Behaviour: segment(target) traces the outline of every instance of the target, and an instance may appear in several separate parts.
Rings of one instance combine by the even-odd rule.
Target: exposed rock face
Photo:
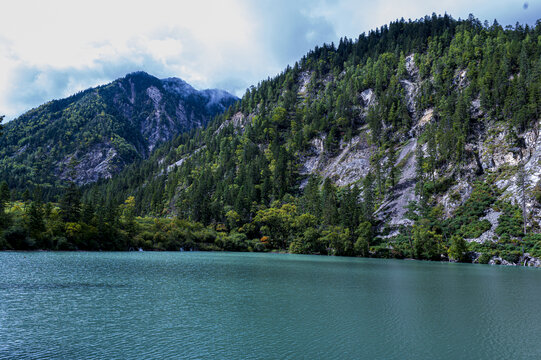
[[[213,89],[199,91],[179,78],[168,78],[160,80],[145,74],[138,74],[142,76],[146,75],[151,78],[147,80],[150,84],[142,94],[138,93],[139,101],[143,103],[144,109],[128,112],[124,111],[124,115],[146,115],[140,122],[140,131],[145,143],[142,147],[143,156],[147,156],[157,145],[171,139],[180,132],[195,127],[204,126],[215,115],[227,109],[237,98],[223,90]],[[120,86],[127,88],[123,83],[123,79],[119,79]],[[139,84],[140,90],[144,89],[146,84]],[[128,79],[131,88],[134,80]],[[134,95],[131,99],[135,99]]]
[[[541,267],[541,259],[533,257],[528,253],[525,253],[520,259],[518,265],[536,267]]]
[[[199,148],[189,155],[178,160],[171,164],[167,166],[166,171],[168,173],[172,171],[176,168],[181,166],[186,160],[195,155],[206,148],[206,146],[202,146],[204,147]]]
[[[241,132],[241,133],[244,132],[244,128],[245,124],[253,118],[253,116],[250,116],[246,117],[243,113],[239,112],[238,112],[232,116],[232,118],[227,120],[222,123],[216,131],[216,133],[218,133],[228,126],[232,125],[235,129]]]
[[[415,171],[416,166],[415,151],[417,144],[417,139],[411,139],[402,149],[396,163],[396,167],[403,163],[399,180],[393,191],[393,196],[388,198],[380,207],[377,212],[379,219],[389,219],[389,224],[393,226],[406,225],[411,225],[411,221],[405,217],[408,204],[412,201],[417,200],[415,193],[416,176]]]
[[[512,134],[508,128],[484,115],[480,99],[474,99],[469,108],[473,132],[464,145],[465,159],[460,163],[445,168],[439,167],[434,175],[435,180],[452,179],[447,188],[435,194],[435,202],[442,206],[443,217],[448,218],[454,216],[456,209],[467,201],[473,190],[474,182],[482,174],[496,176],[496,184],[502,191],[501,199],[516,203],[519,199],[515,171],[518,164],[524,161],[528,182],[533,185],[541,180],[541,139],[535,129],[523,134]],[[414,62],[412,54],[406,58],[406,74],[399,80],[403,90],[404,101],[413,123],[412,129],[406,134],[391,134],[399,145],[396,149],[397,155],[395,166],[399,173],[396,185],[380,200],[376,215],[381,224],[389,227],[386,237],[394,237],[402,227],[411,225],[412,221],[406,218],[409,202],[420,200],[416,192],[417,178],[416,169],[417,165],[416,152],[421,145],[426,157],[427,153],[426,139],[420,138],[425,128],[434,122],[435,117],[441,117],[437,109],[430,107],[420,108],[417,97],[423,84],[419,76],[419,71]],[[371,87],[356,93],[354,108],[354,120],[359,126],[350,141],[342,139],[333,151],[328,151],[325,146],[328,133],[320,133],[312,138],[309,149],[299,156],[300,175],[304,177],[300,185],[301,189],[307,184],[307,175],[314,174],[330,179],[338,186],[360,185],[362,180],[372,169],[377,148],[374,144],[366,118],[369,109],[379,103],[376,93]],[[329,76],[318,81],[308,72],[301,72],[297,79],[298,96],[304,98],[320,96],[327,83],[335,79]],[[495,207],[486,210],[479,220],[491,223],[490,229],[477,238],[467,240],[471,242],[497,241],[499,237],[496,232],[502,213]],[[236,132],[243,132],[247,124],[251,122],[258,110],[248,115],[237,113],[223,123],[216,131],[232,126]],[[460,90],[468,85],[467,71],[461,70],[455,73],[454,88]],[[185,162],[184,158],[170,164],[164,164],[164,171],[168,172]],[[531,202],[527,204],[528,211],[538,216],[540,211]],[[381,154],[380,164],[387,164],[389,152]],[[386,167],[382,166],[383,178],[388,176]],[[539,260],[524,259],[534,266]],[[262,150],[269,144],[259,143]],[[338,74],[338,79],[345,74]]]
[[[423,127],[431,122],[433,118],[434,114],[434,108],[429,108],[431,109],[427,109],[423,112],[422,116],[419,121],[414,128],[416,131],[420,131]]]
[[[487,241],[494,241],[497,237],[495,231],[499,223],[498,220],[502,213],[494,210],[490,209],[486,215],[479,220],[488,220],[491,224],[491,229],[490,229],[477,238],[473,239],[465,239],[470,242],[474,242],[483,243]]]
[[[307,71],[305,71],[300,74],[299,84],[299,88],[298,92],[300,96],[305,96],[307,92],[308,86],[310,82],[312,74]]]
[[[375,94],[373,90],[374,89],[368,89],[364,90],[360,95],[361,98],[363,102],[363,104],[366,109],[371,106],[375,104]]]
[[[484,170],[495,170],[505,165],[510,166],[517,166],[523,156],[518,150],[511,145],[509,139],[508,140],[509,133],[503,125],[493,124],[487,133],[484,141],[479,143],[480,155],[480,159]]]
[[[367,175],[370,169],[370,157],[373,153],[374,147],[370,145],[367,140],[369,133],[365,130],[359,135],[354,137],[348,142],[341,141],[338,154],[334,156],[329,156],[325,152],[323,145],[325,138],[316,138],[312,140],[312,146],[310,155],[302,159],[303,167],[300,172],[302,176],[313,173],[317,173],[324,177],[328,177],[339,186],[349,185]]]
[[[410,81],[411,80],[407,80],[403,79],[405,80],[400,80],[400,82],[404,88],[405,92],[405,96],[407,108],[410,113],[415,113],[416,107],[415,103],[415,99],[417,95],[418,89],[418,84]]]
[[[150,86],[145,92],[152,102],[154,110],[147,118],[145,118],[141,124],[141,132],[144,137],[148,139],[148,152],[150,153],[158,143],[163,142],[169,139],[175,130],[175,124],[173,120],[165,110],[165,105],[162,101],[162,95],[159,89],[154,86]]]
[[[63,178],[70,178],[70,163],[72,158],[76,160],[75,167],[76,176],[75,181],[80,184],[84,184],[96,181],[101,178],[111,178],[113,174],[117,172],[120,168],[124,166],[123,160],[118,157],[118,154],[111,144],[96,144],[88,151],[84,153],[80,152],[76,152],[73,156],[67,158],[59,164],[63,172],[59,175]]]
[[[509,127],[485,118],[479,97],[471,102],[470,115],[476,122],[474,134],[464,146],[469,158],[458,167],[439,169],[435,175],[435,179],[450,178],[455,180],[448,189],[436,196],[436,201],[442,205],[444,217],[452,217],[455,210],[469,198],[473,189],[473,182],[479,174],[497,174],[496,184],[503,192],[500,198],[515,204],[520,203],[519,190],[516,185],[516,168],[521,163],[525,164],[527,182],[531,187],[541,181],[541,139],[538,135],[538,126],[526,133],[517,135],[510,132]],[[401,144],[395,165],[400,171],[398,182],[381,203],[376,212],[377,218],[392,228],[390,236],[396,235],[399,228],[413,224],[405,216],[409,202],[418,200],[415,190],[416,182],[416,162],[415,153],[418,146],[418,138],[437,115],[434,108],[418,109],[416,104],[418,92],[422,84],[412,54],[406,57],[407,75],[399,80],[404,90],[404,99],[409,113],[414,123],[411,131],[400,140]],[[370,132],[368,126],[363,126],[350,142],[341,141],[338,150],[333,153],[328,153],[324,146],[326,134],[321,134],[312,140],[310,150],[301,157],[301,175],[317,174],[325,178],[329,178],[338,186],[350,185],[359,181],[371,170],[371,158],[377,149],[370,142]],[[466,239],[477,242],[495,241],[499,238],[495,232],[498,225],[501,212],[491,208],[479,220],[488,220],[492,227],[476,239]],[[361,117],[365,117],[370,107],[378,103],[374,90],[369,88],[358,94],[359,106]],[[468,86],[467,70],[456,71],[453,85],[459,90]],[[528,213],[537,217],[541,216],[541,208],[535,207],[532,199],[526,203]],[[299,84],[303,94],[307,91],[306,83],[309,74],[302,74]],[[382,160],[384,164],[388,160],[384,155]],[[306,185],[306,180],[300,186]]]
[[[443,205],[444,215],[447,217],[451,217],[454,211],[467,200],[470,196],[473,190],[472,186],[469,182],[465,181],[461,181],[455,185],[450,188],[449,191],[439,198],[439,203]]]
[[[517,170],[520,164],[524,166],[526,182],[530,190],[541,181],[541,138],[538,133],[539,123],[531,130],[525,133],[516,135],[511,133],[507,127],[500,124],[489,124],[485,133],[479,135],[480,140],[477,145],[480,155],[480,161],[484,171],[500,174],[495,182],[497,187],[503,191],[501,198],[514,204],[521,204],[521,190],[517,187]],[[528,196],[526,203],[526,211],[534,218],[538,218],[541,214],[541,209],[535,205],[534,201],[532,196]],[[481,239],[485,241],[485,233]],[[517,143],[523,145],[517,147]]]
[[[420,84],[419,72],[418,68],[415,64],[414,60],[414,56],[415,55],[411,54],[406,57],[405,61],[406,69],[409,78],[405,79],[401,79],[400,81],[405,91],[405,98],[407,107],[409,112],[414,115],[416,114],[416,99],[418,91]]]
[[[467,70],[460,70],[462,71],[457,71],[457,72],[453,80],[454,84],[457,85],[458,88],[462,89],[468,86],[469,84],[469,82],[467,78]]]
[[[408,73],[410,77],[418,79],[419,71],[419,70],[414,60],[414,54],[409,54],[405,59],[405,64],[406,70]]]

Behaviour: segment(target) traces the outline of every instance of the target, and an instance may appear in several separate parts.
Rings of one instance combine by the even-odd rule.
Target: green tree
[[[354,246],[351,238],[351,234],[349,230],[339,226],[331,226],[331,227],[323,231],[322,235],[321,240],[327,247],[332,255],[336,255],[340,256],[344,255],[349,256],[353,255]]]
[[[412,233],[413,237],[413,244],[415,251],[416,257],[420,259],[437,260],[442,252],[442,244],[441,246],[442,236],[431,229],[430,222],[427,218],[423,218],[413,225]]]
[[[364,199],[362,210],[363,218],[368,221],[372,221],[374,214],[375,203],[374,194],[374,178],[372,172],[368,172],[368,173],[363,180],[363,201]]]
[[[465,239],[458,235],[453,235],[451,238],[451,244],[448,250],[449,257],[459,262],[466,262],[468,259],[468,245]]]
[[[8,185],[6,181],[2,181],[0,184],[0,209],[3,211],[10,200],[10,191]]]
[[[357,235],[357,239],[354,246],[355,253],[361,256],[365,257],[369,256],[369,250],[373,235],[372,228],[372,224],[367,221],[363,221],[359,226],[356,231]]]
[[[354,232],[358,226],[362,211],[359,201],[360,194],[360,190],[357,185],[350,188],[342,189],[340,193],[340,208],[339,206],[340,224],[343,226],[350,229],[351,232]]]
[[[528,179],[528,175],[524,167],[524,163],[520,163],[517,171],[516,178],[516,184],[519,193],[522,212],[523,218],[523,231],[526,235],[527,219],[527,210],[526,205],[529,195],[530,185]]]
[[[6,206],[7,206],[10,199],[10,193],[9,188],[6,182],[4,181],[3,180],[1,184],[0,182],[0,229],[6,228],[9,226],[10,222],[10,217],[6,212]]]
[[[130,236],[133,237],[137,232],[137,223],[135,220],[135,206],[136,208],[135,199],[133,196],[129,196],[125,201],[122,207],[122,220],[124,227]]]
[[[234,210],[229,210],[226,214],[227,224],[229,228],[230,231],[236,231],[238,227],[239,223],[241,219],[240,215]]]
[[[277,207],[272,207],[268,209],[258,211],[254,219],[254,222],[260,225],[260,229],[262,234],[270,239],[269,242],[272,248],[279,249],[288,249],[294,224],[294,216],[296,213],[296,205],[286,203],[279,208]]]
[[[322,218],[324,223],[329,225],[333,225],[337,224],[338,218],[338,201],[335,187],[329,178],[326,178],[323,185],[322,194]]]
[[[306,187],[304,189],[304,193],[302,201],[303,207],[303,211],[307,212],[319,218],[321,215],[321,200],[319,186],[317,176],[311,175],[308,180]]]
[[[71,182],[65,190],[65,192],[60,201],[60,206],[63,222],[77,222],[80,217],[81,206],[80,199],[80,193],[77,187],[74,182]]]
[[[27,225],[29,236],[36,240],[38,247],[41,247],[41,241],[43,237],[43,233],[45,232],[44,211],[42,200],[42,195],[41,190],[38,186],[34,192],[33,200],[30,204],[27,215]]]
[[[94,224],[95,210],[94,205],[90,202],[84,202],[81,208],[81,221],[89,225]]]
[[[399,172],[397,168],[396,167],[397,155],[396,150],[394,146],[391,146],[389,150],[387,162],[387,169],[389,176],[390,188],[394,188],[397,183],[398,179]]]

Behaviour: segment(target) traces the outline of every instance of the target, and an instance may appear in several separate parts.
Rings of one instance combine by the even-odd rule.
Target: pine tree
[[[352,234],[355,231],[359,223],[361,215],[361,208],[359,203],[360,189],[355,185],[351,188],[347,188],[341,191],[340,204],[339,210],[340,218],[340,224],[345,227],[349,229]]]
[[[79,221],[81,208],[80,199],[81,198],[79,190],[73,181],[68,186],[65,190],[65,192],[60,201],[60,207],[62,218],[64,222],[75,222]]]
[[[33,200],[30,205],[28,209],[27,220],[27,225],[29,233],[32,238],[37,240],[41,240],[43,232],[45,231],[44,214],[42,199],[41,190],[38,186],[34,192]]]
[[[368,173],[363,180],[363,208],[362,206],[363,219],[368,221],[372,221],[374,213],[375,202],[374,195],[374,178],[372,173],[368,171]]]
[[[81,221],[89,225],[93,223],[94,221],[95,210],[93,204],[90,202],[86,202],[82,204],[81,215]]]
[[[397,154],[394,146],[390,146],[388,155],[387,164],[387,169],[389,176],[389,180],[391,188],[395,187],[398,180],[398,177],[399,173],[397,167],[396,169]]]
[[[288,159],[288,154],[286,149],[281,145],[278,152],[278,157],[276,163],[274,176],[275,194],[276,198],[280,199],[284,196],[288,189],[288,165],[287,167]]]
[[[526,207],[527,199],[529,196],[529,184],[528,175],[524,168],[524,164],[520,163],[517,171],[516,180],[516,185],[518,189],[522,211],[523,219],[523,231],[526,235],[527,221],[527,211]]]
[[[338,202],[336,194],[336,189],[329,178],[326,178],[323,185],[322,194],[322,215],[324,223],[330,225],[336,225],[338,218]]]
[[[0,184],[0,212],[3,213],[10,199],[10,191],[8,185],[6,181],[2,181]]]
[[[424,185],[425,179],[425,163],[426,161],[424,156],[424,152],[421,144],[417,143],[415,152],[416,166],[415,170],[416,172],[416,192],[420,199],[421,204],[426,200],[425,195]]]
[[[136,235],[137,231],[137,224],[135,220],[135,199],[133,196],[129,196],[125,201],[122,207],[122,212],[123,224],[125,229],[132,238]]]
[[[313,215],[320,219],[321,213],[321,200],[319,186],[317,176],[311,175],[308,180],[308,182],[304,190],[303,202],[303,211]]]
[[[10,193],[9,188],[6,182],[2,181],[0,185],[0,229],[6,228],[9,226],[10,222],[10,218],[11,218],[7,212],[6,214],[6,206],[7,206],[10,199]]]
[[[369,256],[369,250],[370,244],[372,240],[373,234],[372,229],[372,225],[369,221],[365,221],[360,224],[356,230],[357,235],[357,239],[354,245],[354,249],[357,254],[361,256],[365,257]]]

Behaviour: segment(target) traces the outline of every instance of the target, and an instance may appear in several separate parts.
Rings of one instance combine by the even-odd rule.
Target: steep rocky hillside
[[[10,187],[22,190],[34,184],[41,184],[46,192],[60,180],[72,179],[78,184],[86,184],[102,178],[109,178],[137,159],[146,158],[159,145],[174,138],[181,132],[206,125],[212,117],[228,108],[237,98],[222,90],[208,90],[198,91],[179,78],[158,79],[143,72],[136,72],[103,86],[87,90],[65,99],[52,101],[28,112],[6,125],[0,141],[0,178],[7,180]]]
[[[159,249],[198,248],[265,251],[276,249],[305,253],[467,261],[539,265],[541,256],[541,140],[538,133],[541,110],[541,21],[535,26],[502,27],[496,22],[490,25],[471,17],[464,21],[436,15],[413,21],[397,21],[358,37],[317,47],[277,76],[248,89],[243,98],[204,127],[184,132],[163,144],[169,127],[147,119],[153,110],[166,125],[178,108],[160,107],[169,89],[186,89],[182,83],[165,81],[162,87],[143,86],[149,110],[133,113],[141,133],[124,152],[142,155],[116,175],[83,187],[84,225],[111,229],[105,248],[125,246],[115,240],[118,210],[122,211],[125,229],[139,246]],[[134,214],[163,218],[144,225],[155,230],[137,233]],[[123,89],[122,111],[129,112],[132,93],[129,81],[117,86]],[[66,209],[71,209],[71,197],[62,199]],[[67,220],[80,219],[76,214]],[[19,148],[24,157],[24,145]]]
[[[297,214],[314,216],[321,239],[333,235],[341,240],[344,247],[335,253],[353,253],[353,247],[363,223],[371,223],[371,253],[386,256],[413,256],[421,258],[436,258],[457,239],[465,239],[473,243],[516,244],[517,240],[539,232],[541,140],[538,135],[541,105],[541,26],[504,29],[498,24],[484,25],[472,17],[463,21],[434,16],[411,22],[397,21],[353,40],[342,39],[339,44],[317,47],[293,67],[247,91],[241,102],[210,125],[205,131],[179,138],[165,146],[148,161],[128,169],[117,178],[87,190],[87,199],[100,192],[120,203],[119,189],[134,195],[139,213],[172,214],[206,224],[226,224],[249,237],[273,236],[258,218],[263,210],[278,211],[288,204],[294,204]]]

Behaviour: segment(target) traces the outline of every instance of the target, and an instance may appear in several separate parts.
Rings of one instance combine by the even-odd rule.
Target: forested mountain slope
[[[87,208],[130,209],[137,214],[172,219],[168,226],[156,219],[154,230],[133,237],[133,243],[146,248],[173,249],[180,247],[259,251],[282,249],[302,253],[443,259],[447,257],[462,261],[540,262],[521,253],[524,248],[534,256],[541,257],[539,214],[541,196],[540,177],[541,139],[538,135],[541,105],[541,21],[535,27],[521,26],[502,28],[498,23],[484,24],[472,17],[459,21],[447,16],[433,16],[414,21],[397,21],[353,39],[342,39],[339,44],[318,46],[293,66],[249,89],[243,98],[205,127],[187,132],[158,148],[148,159],[139,160],[112,178],[83,187],[83,202]]]
[[[79,185],[110,177],[135,160],[147,157],[157,145],[172,139],[181,132],[205,125],[216,114],[222,112],[238,99],[222,90],[210,90],[198,91],[180,79],[174,78],[160,80],[143,72],[136,72],[103,86],[86,90],[65,99],[51,101],[22,115],[5,126],[4,134],[0,139],[0,177],[6,180],[11,187],[21,191],[39,184],[45,193],[54,192],[54,188],[62,183],[57,180],[66,180],[72,174],[72,179]]]
[[[523,236],[519,228],[503,232],[496,218],[509,216],[519,222],[522,211],[515,175],[521,163],[526,170],[529,190],[525,204],[528,214],[537,214],[538,204],[533,193],[540,175],[537,131],[541,106],[541,26],[504,28],[497,24],[483,24],[473,17],[463,21],[434,16],[411,22],[397,21],[353,40],[343,38],[338,45],[324,45],[313,50],[294,66],[248,90],[241,102],[204,129],[178,138],[142,164],[130,168],[112,180],[87,190],[87,199],[101,193],[120,204],[123,194],[134,195],[138,213],[171,214],[207,224],[229,223],[231,216],[249,238],[272,234],[261,230],[262,222],[255,221],[263,209],[280,209],[285,204],[296,204],[296,213],[313,215],[320,231],[334,230],[355,242],[359,224],[367,220],[383,239],[393,239],[411,231],[412,224],[425,221],[422,229],[443,237],[442,242],[448,243],[454,234],[466,238],[512,236]],[[486,186],[492,195],[483,208],[471,213],[469,199]],[[537,218],[526,219],[531,229],[538,228]],[[463,219],[455,220],[460,212],[468,213]],[[494,205],[501,201],[508,205]]]

